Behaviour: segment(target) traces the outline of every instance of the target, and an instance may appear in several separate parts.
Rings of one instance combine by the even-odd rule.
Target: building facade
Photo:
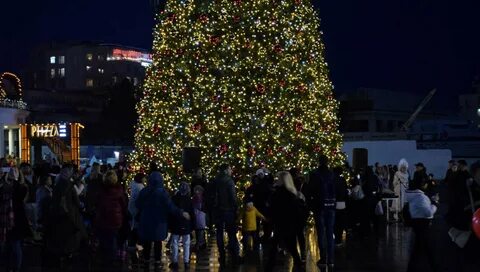
[[[472,92],[467,94],[460,95],[459,98],[460,116],[472,122],[480,129],[480,79],[475,83],[473,85]]]
[[[405,132],[401,131],[401,127],[410,117],[421,102],[423,98],[421,95],[380,89],[361,88],[359,89],[345,93],[339,97],[341,124],[340,129],[346,141],[384,140],[403,139],[407,138]],[[417,119],[420,120],[438,118],[436,114],[426,109],[421,112]]]
[[[124,79],[128,79],[136,86],[141,85],[145,74],[145,69],[152,63],[151,54],[146,50],[118,45],[112,44],[90,43],[83,43],[54,44],[40,47],[36,49],[32,58],[32,62],[25,76],[26,86],[31,89],[42,89],[65,90],[73,91],[77,90],[100,89],[115,85]]]
[[[23,88],[20,79],[14,74],[6,72],[0,74],[0,127],[2,130],[0,133],[0,158],[4,158],[8,157],[14,159],[21,159],[22,144],[20,131],[21,125],[25,123],[29,113],[27,110],[27,105],[23,100]]]

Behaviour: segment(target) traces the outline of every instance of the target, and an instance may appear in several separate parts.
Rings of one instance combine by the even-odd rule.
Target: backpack
[[[407,202],[406,201],[402,210],[402,214],[404,225],[404,226],[409,227],[413,226],[412,225],[412,219],[409,207],[409,203]]]

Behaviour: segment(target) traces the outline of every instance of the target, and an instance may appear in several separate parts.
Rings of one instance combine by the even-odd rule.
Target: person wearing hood
[[[406,189],[408,189],[409,185],[408,163],[405,159],[401,159],[398,165],[398,170],[395,174],[394,176],[393,183],[394,191],[395,195],[399,197],[399,201],[397,201],[397,206],[392,208],[397,212],[393,215],[397,221],[398,219],[397,213],[400,212],[404,205],[404,201],[405,203],[404,197]]]
[[[241,214],[242,224],[242,234],[243,238],[242,241],[244,246],[244,250],[250,250],[249,242],[251,236],[252,238],[254,247],[258,246],[258,230],[257,219],[267,220],[266,219],[263,214],[260,213],[255,207],[253,202],[247,202]]]
[[[140,192],[135,203],[138,210],[139,216],[138,234],[140,239],[143,243],[143,256],[145,264],[145,270],[148,271],[152,244],[154,244],[155,263],[157,267],[161,266],[161,261],[162,243],[167,237],[167,233],[168,215],[172,215],[178,217],[182,216],[186,219],[190,220],[190,215],[174,205],[167,192],[164,187],[164,183],[162,174],[158,170],[154,170],[149,177],[147,186]]]
[[[190,262],[190,235],[193,229],[193,220],[180,217],[173,217],[169,223],[171,231],[172,236],[171,241],[171,254],[172,262],[170,266],[174,270],[178,269],[178,259],[180,237],[182,239],[183,245],[184,269],[187,270],[189,266]],[[181,182],[178,191],[172,199],[173,203],[179,208],[186,212],[193,218],[193,206],[190,195],[190,188],[187,182]]]

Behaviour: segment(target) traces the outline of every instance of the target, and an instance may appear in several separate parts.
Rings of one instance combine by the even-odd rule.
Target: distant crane
[[[418,115],[428,103],[435,94],[437,90],[436,88],[435,88],[431,90],[419,105],[413,113],[409,118],[403,125],[401,128],[401,130],[407,132],[410,127],[412,124],[416,119]]]

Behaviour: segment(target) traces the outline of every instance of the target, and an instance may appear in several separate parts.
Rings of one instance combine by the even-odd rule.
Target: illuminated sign
[[[67,137],[67,127],[66,129],[67,125],[65,124],[59,124],[59,137]]]
[[[30,130],[30,136],[33,137],[45,138],[58,137],[67,137],[67,125],[65,124],[32,124]]]
[[[133,50],[126,50],[117,48],[113,49],[113,50],[111,55],[107,57],[107,61],[124,60],[131,61],[141,63],[142,66],[146,67],[152,64],[152,55],[147,53],[142,52]]]

